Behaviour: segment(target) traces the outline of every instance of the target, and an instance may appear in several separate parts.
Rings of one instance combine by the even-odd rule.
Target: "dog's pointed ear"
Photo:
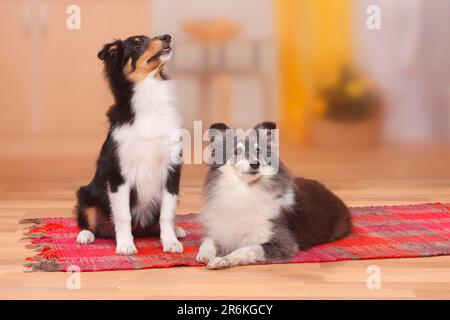
[[[100,60],[104,61],[109,60],[115,60],[116,56],[117,58],[118,50],[118,40],[115,41],[104,45],[102,49],[98,52],[97,56]]]
[[[224,130],[229,129],[231,129],[224,123],[213,123],[212,125],[211,123],[210,129]]]
[[[260,123],[254,127],[255,132],[259,138],[260,140],[259,139],[260,144],[266,144],[267,152],[270,153],[270,149],[271,150],[277,147],[278,141],[278,134],[276,124],[275,122],[266,121]]]
[[[266,122],[262,122],[256,125],[254,129],[258,130],[259,129],[263,129],[272,130],[276,129],[276,124],[275,122],[265,121]]]
[[[211,142],[213,142],[217,137],[217,133],[220,132],[221,132],[222,136],[227,129],[231,129],[224,123],[213,123],[210,127],[208,131],[208,135]]]
[[[270,139],[273,135],[274,131],[276,128],[276,123],[274,122],[266,121],[258,124],[254,127],[255,132],[259,135],[262,134],[262,136],[268,137]]]
[[[269,164],[273,164],[278,163],[277,161],[279,152],[278,149],[279,136],[278,135],[279,133],[276,126],[275,122],[266,121],[260,123],[253,128],[258,138],[258,145],[261,150],[263,150],[261,153],[263,157],[265,162]]]
[[[209,146],[210,150],[210,157],[206,162],[208,165],[217,166],[223,165],[225,163],[226,147],[225,143],[227,139],[226,138],[227,133],[230,133],[229,128],[225,123],[213,123],[207,131],[208,137],[211,143]]]

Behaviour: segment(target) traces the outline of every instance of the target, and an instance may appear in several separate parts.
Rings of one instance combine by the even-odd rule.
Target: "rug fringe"
[[[21,219],[19,222],[19,224],[42,224],[42,219],[38,218],[24,218],[26,219]]]
[[[36,226],[41,225],[43,224],[43,220],[40,218],[27,218],[19,220],[19,224],[27,225],[21,230],[25,230],[21,233],[23,235],[20,240],[30,240],[34,239],[39,238],[46,235],[43,233],[36,233],[30,232],[31,229]]]
[[[51,249],[52,243],[33,243],[25,245],[25,248],[33,251],[38,253],[42,252],[45,247],[50,247]]]
[[[40,238],[46,236],[46,234],[42,233],[38,233],[24,232],[23,235],[20,240],[34,240],[32,239]]]
[[[42,271],[45,272],[60,271],[60,264],[55,260],[51,260],[43,259],[45,260],[41,260],[29,262],[24,263],[24,267],[30,269],[29,271],[36,272]]]
[[[34,259],[23,264],[25,268],[27,268],[26,272],[33,272],[44,271],[48,272],[55,271],[60,271],[60,266],[59,262],[51,258],[39,257],[39,255],[43,253],[46,248],[51,248],[51,243],[42,242],[34,244],[32,243],[25,245],[25,248],[33,250],[36,254],[28,259]],[[30,230],[39,226],[43,224],[43,219],[39,218],[28,218],[19,220],[19,224],[29,225],[24,228],[23,237],[22,235],[21,240],[32,240],[41,238],[45,238],[46,234],[42,232],[31,232]]]

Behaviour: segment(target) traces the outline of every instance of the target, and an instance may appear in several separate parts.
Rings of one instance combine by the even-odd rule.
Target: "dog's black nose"
[[[164,42],[170,42],[171,40],[171,36],[168,34],[164,34],[166,35],[162,35],[158,37],[158,39]]]
[[[251,168],[254,169],[258,169],[260,166],[259,160],[258,162],[252,163],[250,165]]]

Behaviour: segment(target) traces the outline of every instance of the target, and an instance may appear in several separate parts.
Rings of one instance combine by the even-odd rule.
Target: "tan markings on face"
[[[156,75],[155,76],[156,79],[161,80],[162,80],[162,68],[163,64],[162,63],[159,67],[159,69]]]
[[[126,75],[130,74],[132,70],[132,60],[133,59],[129,58],[123,69],[123,73]]]
[[[158,40],[151,40],[151,41],[148,47],[141,55],[136,62],[136,68],[132,71],[131,58],[124,67],[123,71],[127,76],[133,83],[138,83],[144,80],[150,72],[155,71],[155,77],[160,73],[157,69],[162,67],[162,62],[158,59],[153,60],[149,62],[149,59],[156,55],[162,48],[162,41]]]

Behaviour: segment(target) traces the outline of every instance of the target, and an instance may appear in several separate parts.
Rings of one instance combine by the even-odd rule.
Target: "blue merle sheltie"
[[[135,36],[105,44],[98,54],[98,58],[103,61],[105,75],[115,100],[108,112],[110,127],[100,152],[94,177],[88,185],[80,187],[77,193],[76,215],[81,231],[77,238],[78,243],[85,244],[93,242],[96,237],[112,237],[116,239],[116,253],[128,255],[138,252],[133,240],[136,236],[151,235],[159,235],[165,252],[183,252],[183,246],[177,239],[185,236],[184,230],[175,226],[174,221],[180,182],[180,163],[179,159],[180,143],[178,139],[174,139],[173,133],[180,128],[181,120],[176,109],[173,84],[164,74],[164,67],[172,56],[171,36],[163,35],[158,37]]]
[[[320,182],[293,176],[280,160],[278,156],[277,140],[272,137],[277,130],[274,122],[263,122],[253,129],[242,134],[222,123],[213,124],[210,129],[211,149],[210,171],[207,176],[204,188],[204,197],[201,215],[206,228],[206,235],[199,250],[196,260],[207,264],[208,269],[219,269],[259,262],[269,259],[284,259],[292,257],[300,250],[305,250],[317,245],[328,243],[344,237],[350,233],[352,226],[351,218],[347,205]]]

